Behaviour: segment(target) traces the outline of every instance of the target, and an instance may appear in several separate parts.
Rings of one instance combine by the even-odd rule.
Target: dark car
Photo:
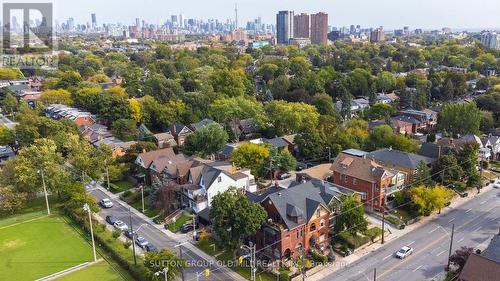
[[[186,233],[194,230],[193,223],[189,222],[191,223],[186,223],[181,227],[181,231],[182,233]],[[196,229],[199,229],[199,223],[196,223]]]
[[[127,238],[132,239],[136,238],[137,237],[137,233],[136,232],[132,232],[130,229],[126,231],[125,230],[124,234]]]
[[[116,224],[114,223],[120,220],[116,217],[111,215],[107,215],[105,220],[110,224],[112,225]]]
[[[299,162],[298,164],[297,162],[296,171],[301,171],[308,168],[307,164],[305,163]]]
[[[157,250],[157,249],[153,244],[149,243],[145,245],[144,248],[147,252],[156,252]]]

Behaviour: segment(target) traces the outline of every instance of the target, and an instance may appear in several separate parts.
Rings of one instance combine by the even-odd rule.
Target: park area
[[[0,280],[34,280],[93,260],[92,250],[91,246],[77,229],[73,228],[65,218],[53,211],[52,215],[48,216],[43,212],[42,205],[35,203],[19,214],[0,218],[0,275]],[[88,280],[92,279],[108,281],[123,280],[119,274],[105,261],[93,265],[68,274],[57,280]]]

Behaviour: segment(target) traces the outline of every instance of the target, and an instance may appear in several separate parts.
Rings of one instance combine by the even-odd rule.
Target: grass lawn
[[[44,197],[39,197],[32,200],[21,210],[15,214],[11,215],[3,216],[0,220],[0,228],[4,226],[25,221],[43,216],[47,214],[45,199]],[[55,210],[59,204],[55,198],[49,197],[49,202],[51,210]]]
[[[92,253],[91,246],[72,228],[67,223],[60,215],[54,215],[42,217],[28,221],[6,225],[0,227],[0,255],[2,258],[0,262],[0,280],[34,280],[85,262],[92,260]]]
[[[114,182],[110,184],[111,188],[111,191],[114,193],[119,193],[130,189],[134,187],[134,184],[128,181],[122,180],[123,181]]]
[[[216,244],[212,237],[210,238],[205,240],[197,242],[196,246],[204,252],[211,256],[213,256],[221,251],[220,250],[215,244]],[[215,248],[216,251],[214,251],[214,246]]]
[[[111,281],[121,281],[123,280],[118,274],[105,260],[101,262],[93,265],[79,270],[71,273],[56,279],[58,281],[71,281],[88,280]]]
[[[192,217],[187,215],[182,215],[182,216],[178,218],[175,222],[168,225],[168,229],[174,233],[180,231],[180,229],[184,223],[185,223],[192,220]]]

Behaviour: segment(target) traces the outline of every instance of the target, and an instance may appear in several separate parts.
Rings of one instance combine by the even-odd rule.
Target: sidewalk
[[[478,196],[476,191],[469,192],[469,196],[464,198],[459,198],[451,202],[451,205],[442,210],[440,215],[436,213],[427,217],[423,217],[415,223],[405,227],[403,230],[396,229],[389,224],[385,224],[386,229],[389,227],[391,233],[386,232],[385,239],[385,245],[378,242],[369,245],[363,248],[357,250],[352,254],[335,262],[337,262],[346,265],[353,263],[366,255],[379,249],[386,245],[389,242],[403,236],[416,229],[425,225],[436,218],[445,215],[452,210],[461,206],[462,205]],[[306,279],[309,281],[321,280],[327,276],[335,272],[344,266],[339,266],[335,266],[325,267],[324,269],[309,277]],[[381,228],[381,220],[372,216],[366,215],[369,222],[376,224]],[[487,192],[494,188],[490,184],[482,189],[481,193]]]

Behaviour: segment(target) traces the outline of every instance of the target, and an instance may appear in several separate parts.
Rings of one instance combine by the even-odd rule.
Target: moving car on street
[[[403,259],[405,258],[413,253],[414,249],[408,246],[404,246],[397,252],[396,253],[396,257],[401,258],[399,259]]]
[[[114,225],[115,223],[116,222],[120,220],[116,217],[111,215],[109,215],[105,217],[106,223],[107,221],[110,225]]]

